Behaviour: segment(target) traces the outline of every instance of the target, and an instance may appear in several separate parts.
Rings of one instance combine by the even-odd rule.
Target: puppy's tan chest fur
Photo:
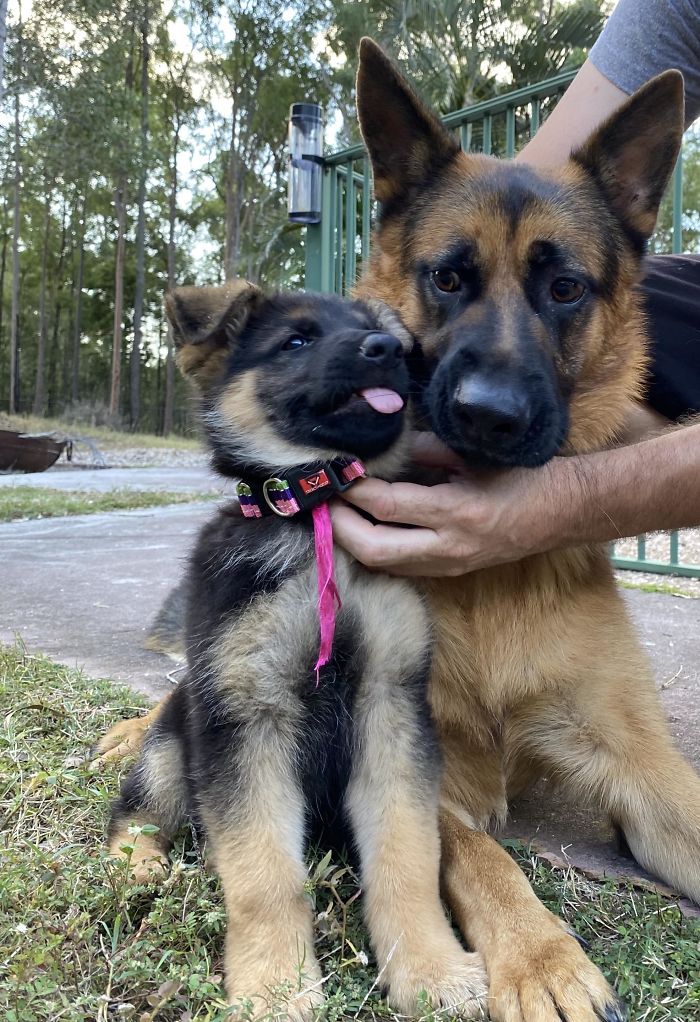
[[[241,611],[233,611],[222,627],[216,647],[215,664],[218,689],[225,694],[231,709],[245,717],[264,706],[275,705],[293,714],[299,713],[298,688],[307,681],[318,654],[320,630],[317,591],[317,570],[311,548],[299,543],[296,554],[298,569],[272,593],[259,595]],[[431,632],[425,600],[411,583],[368,572],[337,547],[334,551],[335,578],[342,603],[336,615],[336,635],[342,630],[351,631],[358,652],[369,666],[372,684],[394,683],[403,676],[412,676],[415,666],[430,648]],[[270,545],[269,558],[288,568],[291,553],[287,537],[281,532],[274,546]]]

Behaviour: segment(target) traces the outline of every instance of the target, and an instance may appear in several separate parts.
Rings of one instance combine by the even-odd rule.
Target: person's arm
[[[515,160],[540,167],[558,166],[564,163],[572,151],[584,143],[593,130],[617,109],[628,97],[626,93],[607,79],[589,59],[584,64],[562,98],[527,145],[515,156]]]
[[[533,138],[514,159],[542,167],[555,166],[564,162],[572,151],[584,142],[590,133],[619,107],[625,98],[654,76],[669,68],[679,68],[684,75],[686,96],[686,124],[691,123],[700,113],[700,3],[696,0],[619,0],[585,63],[564,95]]]
[[[540,469],[514,469],[472,479],[467,476],[432,488],[371,479],[360,481],[344,495],[347,502],[370,513],[380,524],[371,524],[348,505],[338,502],[332,509],[335,540],[365,565],[399,575],[451,576],[516,560],[535,553],[576,545],[614,540],[656,530],[689,527],[700,523],[700,423],[638,444],[588,455],[556,459]],[[433,444],[432,458],[422,458],[456,469],[457,461],[436,441],[424,440],[422,445]],[[414,529],[397,528],[394,523],[413,525]]]

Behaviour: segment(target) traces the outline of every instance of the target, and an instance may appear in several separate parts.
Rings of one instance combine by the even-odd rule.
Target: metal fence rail
[[[636,538],[637,552],[637,558],[616,557],[614,544],[612,550],[612,561],[614,566],[622,569],[642,571],[657,574],[665,574],[689,577],[700,578],[700,565],[682,561],[679,555],[679,534],[676,530],[665,534],[668,541],[668,559],[664,561],[647,556],[647,536],[640,536]]]
[[[375,210],[372,194],[370,164],[363,146],[357,145],[327,156],[323,159],[321,221],[306,228],[306,253],[305,284],[311,290],[344,294],[351,290],[368,257],[372,224]],[[480,152],[509,158],[533,135],[575,76],[575,70],[565,72],[537,84],[516,90],[449,114],[443,118],[444,125],[458,133],[461,146],[466,152]],[[618,557],[613,553],[615,567],[642,571],[700,577],[700,565],[680,562],[678,532],[669,534],[669,556],[666,562],[646,558],[646,537],[637,538],[637,558]],[[681,154],[672,179],[672,252],[683,251],[683,206],[682,202],[683,166]]]

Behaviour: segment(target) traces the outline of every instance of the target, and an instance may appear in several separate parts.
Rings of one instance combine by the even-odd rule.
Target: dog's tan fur
[[[249,998],[253,1003],[255,1017],[262,1017],[282,1001],[289,1019],[307,1019],[312,1008],[322,1003],[320,966],[315,956],[311,909],[303,888],[306,877],[303,860],[304,808],[294,776],[294,722],[290,719],[286,744],[260,732],[255,750],[251,749],[250,768],[245,786],[248,797],[231,818],[207,811],[202,814],[211,861],[222,882],[227,918],[225,965],[228,998],[233,1005]],[[246,650],[236,648],[236,636],[230,636],[233,648],[224,642],[219,655],[222,688],[235,670],[245,689],[245,673],[249,668],[266,670],[267,664],[255,665]],[[238,702],[240,694],[230,682],[230,695]]]
[[[407,675],[427,640],[425,611],[412,586],[376,577],[362,578],[348,555],[336,554],[336,578],[345,595],[344,611],[362,622],[373,666],[371,696],[355,707],[358,729],[367,734],[365,758],[353,775],[348,794],[348,810],[363,854],[366,915],[382,977],[394,1006],[410,1015],[423,990],[436,1009],[450,1009],[463,1017],[480,1016],[484,989],[481,962],[460,949],[440,907],[437,808],[416,794],[421,784],[411,752],[416,724],[392,695],[391,680],[404,662]],[[303,817],[299,794],[290,780],[293,771],[288,752],[261,733],[259,755],[250,754],[250,772],[245,786],[252,794],[249,810],[254,826],[239,819],[204,819],[214,862],[222,880],[227,909],[226,973],[235,979],[230,999],[257,991],[254,1003],[258,1015],[283,1000],[290,1018],[307,1017],[311,1008],[321,1003],[320,968],[314,956],[310,908],[303,894]],[[218,688],[238,717],[255,711],[254,692],[266,691],[265,699],[289,717],[290,744],[294,736],[293,707],[285,704],[277,666],[292,642],[300,654],[316,627],[312,585],[305,579],[286,583],[274,599],[261,598],[220,640],[218,652]],[[278,862],[279,885],[272,891],[264,889],[270,862]],[[277,643],[260,652],[260,628],[279,633]],[[277,984],[297,975],[298,987],[284,995]],[[382,791],[377,789],[376,776],[387,779]],[[296,624],[292,635],[287,627],[290,619]],[[285,544],[279,557],[290,554]]]
[[[119,721],[103,735],[94,748],[94,757],[92,761],[92,768],[96,770],[108,763],[115,762],[138,755],[144,740],[144,736],[156,721],[162,708],[169,696],[165,696],[159,703],[142,716]]]
[[[551,1022],[560,1010],[569,1022],[595,1022],[611,999],[609,986],[555,917],[539,902],[514,862],[485,830],[505,817],[509,798],[546,772],[581,797],[601,804],[622,827],[639,863],[700,902],[700,780],[673,746],[647,662],[634,635],[603,549],[584,548],[545,554],[464,577],[424,582],[437,628],[437,650],[431,685],[431,701],[444,753],[442,844],[444,889],[461,930],[485,960],[491,985],[489,1008],[494,1022]],[[532,239],[555,237],[567,241],[584,265],[599,274],[601,254],[593,224],[530,207],[514,227],[506,227],[499,206],[472,201],[481,180],[510,171],[490,158],[461,154],[430,112],[421,106],[375,46],[363,43],[357,102],[364,134],[373,157],[376,193],[384,204],[403,196],[405,212],[379,226],[369,267],[358,288],[360,296],[380,298],[397,309],[429,354],[440,355],[444,337],[427,318],[406,258],[406,225],[412,225],[413,258],[429,259],[463,234],[478,238],[504,313],[498,342],[509,356],[508,298],[519,286]],[[635,290],[638,268],[633,258],[622,258],[614,282],[572,350],[560,354],[560,371],[576,377],[566,454],[597,450],[615,443],[640,392],[646,356],[644,322]],[[637,176],[651,134],[642,132],[620,162],[614,200],[635,230],[649,234],[657,212]],[[668,135],[681,135],[677,82],[656,89]],[[439,195],[412,208],[428,164],[441,160]],[[404,805],[407,847],[391,851],[386,864],[421,845],[420,828]],[[605,165],[605,131],[594,138],[583,155],[612,179],[613,171]],[[571,163],[551,174],[574,188],[587,188],[582,163]],[[421,939],[414,919],[406,918],[410,940]]]
[[[145,882],[161,869],[173,833],[188,816],[195,768],[187,767],[180,724],[188,717],[200,728],[211,725],[212,745],[221,740],[216,728],[228,728],[232,753],[221,755],[195,796],[210,861],[221,879],[227,914],[225,957],[226,991],[238,1017],[251,1001],[253,1016],[309,1020],[323,1002],[322,973],[315,955],[312,910],[305,892],[309,802],[304,749],[330,717],[329,761],[345,739],[332,717],[351,716],[343,703],[333,704],[310,725],[308,709],[299,692],[318,642],[317,578],[307,530],[273,529],[248,544],[230,539],[198,551],[193,560],[207,572],[207,586],[263,570],[270,584],[220,618],[206,605],[211,588],[189,598],[211,616],[212,643],[202,625],[188,640],[188,678],[169,706],[179,720],[170,730],[159,708],[136,723],[136,729],[154,726],[111,814],[109,852],[117,855],[125,844],[133,845],[131,872]],[[423,994],[437,1011],[466,1018],[483,1016],[487,980],[480,956],[463,950],[449,924],[440,898],[439,756],[415,674],[422,668],[425,685],[433,636],[424,600],[411,583],[369,572],[343,551],[335,551],[335,577],[344,602],[338,613],[338,630],[349,624],[362,652],[362,680],[355,685],[352,706],[353,740],[345,806],[361,865],[368,925],[387,997],[401,1013],[414,1013]],[[214,398],[203,412],[204,429],[221,432],[239,455],[258,443],[263,460],[316,461],[326,450],[295,448],[274,427],[261,399],[257,366],[229,379],[221,375],[222,355],[197,325],[201,316],[218,331],[240,331],[239,309],[214,288],[201,294],[187,288],[168,299],[169,313],[180,330],[178,363],[201,391],[211,387]],[[403,428],[389,449],[366,462],[375,472],[391,474],[406,463],[407,437]],[[105,758],[134,745],[134,728],[119,726],[101,744]],[[159,833],[131,835],[133,821],[156,824]],[[397,323],[394,314],[372,303],[382,323]],[[159,619],[163,635],[170,638],[170,614],[166,607]],[[313,762],[322,784],[333,763]],[[404,327],[399,326],[398,339],[410,343]],[[198,730],[192,742],[208,743]]]
[[[700,902],[700,779],[673,746],[648,663],[635,637],[604,549],[586,548],[553,552],[462,577],[424,582],[438,630],[430,697],[444,753],[442,837],[445,892],[464,935],[485,957],[491,985],[489,1004],[492,1019],[502,1022],[543,1022],[553,1017],[553,1000],[570,1022],[592,1020],[608,999],[607,984],[556,919],[539,902],[512,860],[484,830],[505,817],[508,800],[543,774],[558,780],[581,798],[602,805],[623,830],[639,863]],[[509,170],[490,158],[459,153],[447,156],[438,197],[414,210],[411,200],[377,232],[371,263],[358,288],[359,295],[380,297],[395,307],[427,352],[440,354],[441,333],[426,317],[407,256],[406,229],[410,223],[414,262],[433,259],[460,235],[477,239],[493,290],[507,311],[510,294],[519,288],[531,242],[553,237],[573,248],[582,264],[599,274],[601,255],[592,224],[531,206],[513,228],[496,203],[478,202],[479,183]],[[561,371],[576,373],[566,454],[595,451],[615,443],[641,390],[647,351],[644,322],[637,293],[638,265],[629,257],[621,261],[615,284],[577,341],[577,351],[563,353]],[[373,158],[377,196],[387,203],[411,188],[440,147],[450,149],[451,139],[401,82],[379,50],[367,41],[363,46],[358,83],[358,107],[365,138]],[[649,234],[655,220],[638,177],[651,132],[643,130],[624,158],[616,200],[637,231]],[[671,79],[658,97],[669,133],[680,137],[679,83]],[[553,174],[573,188],[586,188],[584,167],[572,162]],[[604,161],[601,136],[588,143],[587,158]],[[409,96],[415,119],[407,126],[399,111]],[[506,315],[499,340],[507,358],[509,339]],[[397,108],[395,119],[384,125],[386,105]]]

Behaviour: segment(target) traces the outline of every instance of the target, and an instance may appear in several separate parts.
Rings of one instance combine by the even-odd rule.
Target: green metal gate
[[[306,253],[305,286],[311,290],[344,294],[351,290],[368,257],[374,211],[369,160],[362,144],[323,157],[321,222],[306,227]],[[450,114],[443,118],[444,125],[458,133],[464,151],[485,153],[510,158],[534,134],[575,76],[576,71],[568,71],[537,84],[516,90]],[[700,565],[684,562],[680,552],[679,533],[671,532],[667,560],[647,558],[647,538],[637,538],[637,557],[612,556],[615,566],[635,570],[700,577]],[[682,252],[682,201],[683,169],[682,154],[675,169],[672,184],[672,252]]]

